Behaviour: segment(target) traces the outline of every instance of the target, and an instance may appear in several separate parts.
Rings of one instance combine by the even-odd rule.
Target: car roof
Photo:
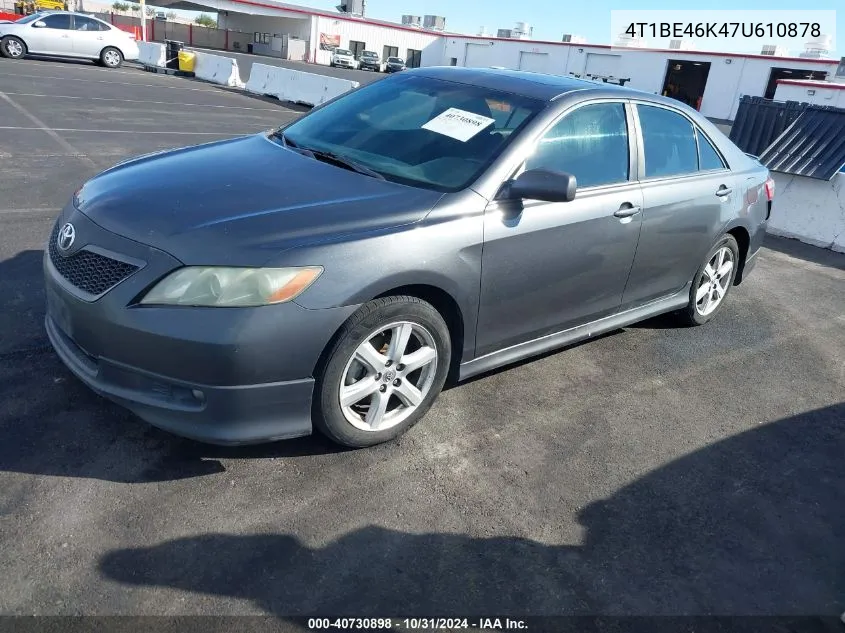
[[[552,101],[567,93],[588,90],[616,93],[659,101],[663,100],[654,95],[613,84],[547,74],[494,68],[469,68],[448,66],[446,67],[430,67],[414,69],[410,72],[429,77],[469,84],[516,94],[546,101]]]

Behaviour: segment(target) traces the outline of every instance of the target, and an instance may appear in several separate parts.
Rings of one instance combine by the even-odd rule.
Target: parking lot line
[[[155,130],[118,130],[96,129],[62,128],[33,127],[17,126],[0,126],[0,130],[40,130],[48,132],[66,132],[99,133],[111,133],[141,135],[207,135],[214,136],[233,137],[244,136],[255,133],[254,131],[231,134],[228,131],[225,135],[220,132],[169,131]],[[87,157],[84,153],[70,150],[75,155]]]
[[[53,99],[89,100],[96,101],[117,102],[137,104],[166,105],[181,107],[191,107],[246,110],[253,111],[277,112],[281,110],[292,111],[282,106],[271,108],[258,108],[242,106],[236,106],[213,104],[200,104],[145,100],[109,98],[81,96],[55,95],[32,93],[5,92],[8,95],[27,97],[41,97]]]
[[[192,88],[187,86],[156,84],[146,84],[131,82],[119,82],[104,80],[97,80],[78,78],[48,76],[27,74],[9,73],[0,73],[0,77],[10,77],[31,78],[41,80],[71,81],[89,83],[99,83],[113,85],[123,85],[137,87],[144,87],[168,89],[175,89],[202,92],[213,92],[219,94],[230,94],[223,90],[208,88]],[[240,94],[234,95],[231,96],[241,96]]]
[[[27,118],[37,126],[37,128],[46,133],[64,149],[73,154],[92,167],[96,167],[95,162],[82,152],[78,151],[75,147],[57,133],[57,131],[50,128],[34,115],[17,103],[3,92],[0,92],[0,98]]]

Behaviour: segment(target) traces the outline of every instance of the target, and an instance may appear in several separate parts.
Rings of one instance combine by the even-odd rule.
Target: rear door
[[[642,228],[637,252],[623,299],[624,306],[641,303],[680,291],[689,283],[725,224],[740,211],[743,199],[742,188],[715,147],[690,119],[678,110],[661,104],[638,103],[635,107],[636,122],[641,136],[639,170],[643,196]]]
[[[98,58],[102,50],[106,44],[105,40],[107,33],[99,21],[83,16],[74,15],[72,36],[73,48],[74,53],[81,57]]]
[[[48,14],[29,26],[26,42],[29,52],[51,55],[71,56],[73,52],[71,36],[71,15],[64,13]],[[33,25],[42,21],[46,26],[40,28]]]

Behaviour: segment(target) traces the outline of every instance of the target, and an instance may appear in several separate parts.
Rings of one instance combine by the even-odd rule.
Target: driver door
[[[640,233],[642,194],[635,172],[636,140],[630,107],[623,101],[607,100],[579,104],[562,115],[539,139],[533,151],[519,171],[538,168],[566,172],[575,176],[577,187],[575,199],[568,202],[547,202],[536,200],[492,202],[486,210],[479,319],[476,354],[480,356],[609,315],[620,307],[624,290],[632,265]]]
[[[29,52],[51,55],[72,55],[73,51],[71,33],[71,14],[49,14],[34,22],[30,27],[26,42]],[[38,22],[46,24],[42,27],[35,26]]]

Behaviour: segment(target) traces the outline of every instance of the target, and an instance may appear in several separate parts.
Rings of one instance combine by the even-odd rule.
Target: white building
[[[829,45],[829,39],[820,38],[807,44],[805,55],[820,53],[815,57],[777,57],[772,55],[734,54],[692,50],[647,48],[644,41],[623,38],[615,45],[589,44],[577,41],[554,42],[525,39],[502,39],[484,35],[462,35],[319,10],[267,0],[155,0],[158,5],[176,8],[219,12],[219,27],[254,34],[255,42],[282,34],[308,41],[306,61],[328,65],[333,47],[347,48],[356,53],[366,49],[376,51],[384,58],[395,55],[405,58],[409,67],[426,66],[501,67],[566,76],[572,75],[616,82],[623,79],[625,85],[652,93],[671,94],[697,108],[706,116],[716,120],[732,121],[742,95],[774,97],[779,80],[822,80],[832,78],[838,61],[823,58],[820,51]],[[517,29],[523,33],[531,31],[528,25],[519,22]]]

